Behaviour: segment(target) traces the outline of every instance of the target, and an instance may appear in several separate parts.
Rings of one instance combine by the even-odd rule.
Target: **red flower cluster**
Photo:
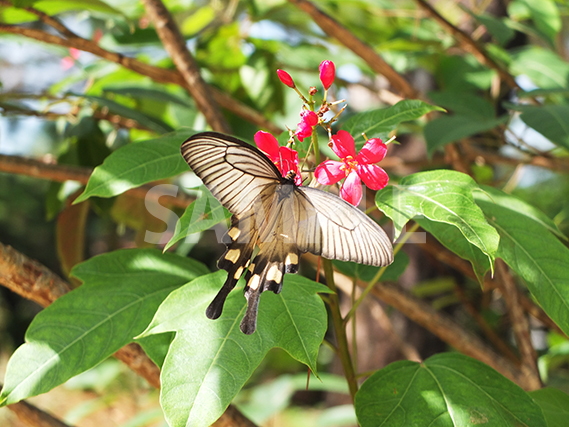
[[[375,164],[385,157],[388,147],[378,138],[369,139],[360,152],[356,155],[354,139],[348,132],[340,130],[336,135],[332,135],[329,145],[341,161],[327,160],[318,165],[315,171],[315,176],[318,182],[323,185],[333,185],[345,178],[340,191],[340,195],[343,199],[356,206],[360,203],[362,196],[361,180],[372,190],[379,190],[386,186],[389,178],[386,172],[380,167]],[[285,71],[278,69],[276,73],[283,84],[297,91],[307,106],[301,112],[301,120],[296,129],[291,135],[291,142],[295,136],[300,142],[312,135],[313,131],[318,124],[325,125],[331,134],[330,127],[332,120],[325,124],[322,118],[323,112],[328,110],[329,105],[326,101],[326,95],[335,78],[335,67],[332,61],[326,60],[321,63],[319,68],[321,81],[325,90],[323,105],[317,113],[312,111],[313,105],[307,101],[297,88],[291,76]],[[302,185],[302,180],[300,174],[298,152],[288,147],[280,147],[276,138],[268,132],[260,131],[255,134],[255,141],[257,145],[277,167],[283,176],[287,176],[292,171],[295,175],[295,185]],[[310,96],[317,91],[311,87]]]

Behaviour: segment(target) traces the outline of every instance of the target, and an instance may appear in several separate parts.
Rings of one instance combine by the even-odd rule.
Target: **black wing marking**
[[[358,209],[335,195],[311,187],[296,187],[295,192],[298,229],[296,242],[300,251],[308,252],[328,258],[377,266],[387,266],[393,261],[393,250],[391,242],[385,232],[371,219]]]
[[[284,179],[274,164],[257,148],[235,138],[215,132],[205,132],[194,135],[184,142],[181,147],[181,152],[185,160],[216,198],[232,213],[238,216],[246,215],[255,201],[261,194],[265,186],[280,182]]]

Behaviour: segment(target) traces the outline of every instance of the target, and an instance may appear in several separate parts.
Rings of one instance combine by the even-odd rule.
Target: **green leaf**
[[[356,395],[355,406],[359,423],[363,427],[375,427],[428,426],[447,427],[485,425],[496,427],[524,426],[529,427],[547,427],[546,423],[540,408],[521,388],[488,366],[476,360],[457,353],[444,353],[433,356],[422,363],[407,361],[396,362],[377,372],[366,380]]]
[[[372,280],[379,270],[381,268],[367,265],[335,260],[331,260],[335,268],[342,273],[348,276],[357,278],[363,281],[368,282]],[[409,263],[409,259],[408,255],[400,251],[395,256],[393,263],[388,266],[380,279],[382,281],[396,281],[406,269]]]
[[[187,207],[183,215],[179,218],[173,235],[169,242],[165,246],[164,250],[168,250],[172,246],[180,240],[189,236],[192,234],[204,231],[221,222],[225,221],[231,217],[231,213],[225,208],[221,204],[211,193],[205,186],[201,186],[202,195]]]
[[[492,264],[488,257],[476,246],[465,240],[461,232],[457,227],[441,222],[432,221],[425,218],[416,218],[415,220],[421,227],[432,235],[444,246],[462,258],[469,261],[472,265],[473,269],[480,284],[483,286],[484,276],[488,270],[492,268]]]
[[[367,138],[376,138],[387,139],[389,133],[395,129],[401,122],[415,120],[432,111],[444,111],[442,108],[428,104],[419,100],[404,100],[388,108],[369,111],[357,114],[351,117],[343,124],[342,129],[347,130],[354,138],[357,144],[363,142],[363,138],[362,133],[366,133]]]
[[[204,265],[196,261],[171,254],[161,254],[159,250],[141,249],[117,251],[95,257],[73,268],[72,275],[83,281],[83,285],[58,299],[35,317],[26,334],[26,343],[17,349],[8,363],[4,387],[0,396],[0,405],[7,405],[29,397],[44,393],[63,383],[72,377],[96,365],[127,344],[148,325],[161,302],[173,290],[208,271]]]
[[[519,116],[523,122],[543,135],[556,145],[569,149],[569,125],[566,118],[569,117],[569,106],[565,105],[545,105],[541,106],[521,105],[517,105],[507,104],[510,107],[523,113]]]
[[[504,194],[500,197],[478,193],[474,195],[477,203],[484,212],[488,221],[498,232],[500,236],[500,243],[496,255],[504,260],[526,283],[529,290],[549,316],[565,333],[569,333],[569,271],[566,267],[569,263],[569,249],[550,233],[550,225],[541,218],[530,212],[519,209],[519,204],[509,203],[510,197]]]
[[[431,156],[435,150],[448,144],[473,135],[490,130],[504,123],[508,120],[507,116],[489,119],[473,116],[456,115],[452,116],[443,116],[430,121],[424,128],[424,133],[429,156]]]
[[[536,27],[545,38],[547,38],[553,48],[555,45],[555,39],[561,28],[562,23],[558,7],[553,0],[516,0],[516,2],[522,4],[527,10]],[[517,18],[512,15],[513,20]]]
[[[439,91],[437,92],[430,92],[428,95],[433,102],[443,107],[456,115],[469,116],[484,120],[490,120],[495,118],[495,109],[493,105],[481,96],[467,92],[443,91]]]
[[[398,238],[405,224],[411,219],[417,216],[422,216],[431,221],[449,224],[457,228],[465,239],[484,253],[492,266],[498,245],[499,237],[495,229],[486,222],[484,215],[474,201],[472,191],[478,188],[475,182],[468,175],[453,171],[443,170],[416,173],[403,178],[398,184],[389,186],[376,194],[376,206],[394,221],[395,233],[394,239]]]
[[[83,11],[100,12],[125,17],[123,13],[104,2],[99,0],[44,0],[40,1],[24,0],[14,1],[15,8],[10,7],[1,11],[2,22],[13,24],[38,20],[38,16],[32,13],[19,9],[21,7],[31,6],[49,15],[54,15],[71,11]]]
[[[569,395],[568,395],[560,390],[552,388],[545,388],[538,390],[528,392],[533,399],[542,409],[548,427],[566,427],[569,416]]]
[[[559,88],[567,88],[567,83],[569,80],[569,64],[554,52],[537,46],[532,46],[520,50],[512,55],[511,72],[515,75],[526,75],[534,82],[536,86],[546,89]]]
[[[515,31],[509,26],[507,24],[504,19],[499,19],[490,15],[484,14],[476,15],[472,14],[479,22],[485,26],[488,31],[495,39],[499,45],[503,46],[514,37]]]
[[[328,288],[300,276],[286,274],[282,291],[279,295],[269,292],[262,293],[259,310],[257,331],[251,335],[244,335],[239,328],[239,323],[244,314],[246,305],[241,291],[232,291],[225,304],[222,316],[216,320],[206,319],[205,310],[225,280],[227,272],[220,271],[199,278],[171,293],[161,306],[143,336],[175,331],[177,336],[172,343],[163,366],[162,375],[161,403],[170,426],[209,426],[220,416],[260,363],[270,348],[279,347],[284,349],[294,358],[308,365],[316,373],[316,357],[327,328],[327,315],[322,301],[316,292],[329,292]]]
[[[123,193],[128,190],[153,181],[168,178],[189,170],[189,169],[180,152],[181,143],[195,132],[186,130],[174,133],[155,139],[129,144],[118,149],[106,158],[102,165],[95,168],[83,193],[75,200],[75,204],[94,196],[108,198]]]
[[[176,104],[185,107],[193,107],[192,103],[188,100],[182,98],[166,91],[162,90],[145,87],[136,86],[118,87],[107,86],[102,89],[103,93],[108,94],[124,95],[134,99],[147,99],[156,101]]]

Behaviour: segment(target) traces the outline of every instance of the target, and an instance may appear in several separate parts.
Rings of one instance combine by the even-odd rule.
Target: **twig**
[[[441,15],[425,0],[415,0],[418,4],[421,7],[431,16],[445,29],[450,32],[461,45],[464,50],[474,55],[479,62],[497,71],[500,76],[510,88],[520,89],[520,87],[512,76],[490,57],[482,47],[464,32],[449,22]]]
[[[0,24],[0,32],[10,33],[20,35],[43,42],[89,52],[111,62],[116,63],[139,74],[150,77],[154,81],[160,83],[170,83],[186,87],[186,83],[181,74],[176,71],[153,66],[123,55],[103,49],[93,42],[80,37],[64,38],[41,30],[5,24]],[[245,104],[238,101],[227,94],[211,86],[209,89],[213,97],[218,104],[240,117],[262,128],[274,133],[279,133],[283,130],[272,123],[255,110]]]
[[[333,293],[329,295],[329,305],[332,317],[337,343],[338,354],[343,367],[344,372],[348,385],[351,397],[353,403],[358,389],[357,379],[355,374],[346,334],[345,324],[340,311],[339,295],[334,280],[334,271],[330,260],[322,258],[322,265],[325,273],[326,283]]]
[[[83,184],[87,183],[93,171],[91,168],[54,164],[17,156],[0,155],[0,172],[5,172],[18,174],[60,182],[64,182],[68,180],[76,181]],[[143,198],[156,199],[159,195],[154,195],[154,192],[148,192],[155,186],[152,184],[146,184],[139,187],[128,190],[127,193],[136,197]],[[165,195],[159,197],[166,203],[174,207],[186,208],[194,200],[188,197],[184,196],[173,197]]]
[[[416,90],[396,71],[377,54],[374,49],[361,40],[337,21],[316,7],[313,3],[306,0],[288,0],[300,9],[309,14],[316,24],[329,36],[335,39],[362,58],[370,67],[373,71],[384,76],[391,84],[395,88],[405,97],[410,98],[416,98],[419,96]]]
[[[488,324],[480,312],[476,309],[472,303],[467,297],[461,286],[455,284],[454,291],[457,296],[466,310],[476,322],[484,334],[493,345],[498,350],[508,359],[517,366],[519,366],[521,362],[517,356],[512,350],[498,335]]]
[[[170,13],[161,0],[141,0],[151,20],[154,24],[155,29],[165,48],[167,50],[178,70],[184,79],[187,88],[194,99],[198,108],[204,115],[207,121],[212,128],[217,131],[227,133],[231,133],[231,128],[218,108],[216,103],[209,90],[208,86],[202,78],[198,67],[186,46],[185,41],[178,27]]]
[[[406,316],[434,334],[457,350],[469,356],[477,359],[493,368],[525,389],[533,389],[533,383],[528,381],[525,370],[518,371],[512,364],[489,347],[475,335],[457,325],[451,318],[434,310],[429,304],[415,298],[393,285],[383,284],[373,288],[372,294],[381,300],[395,308]],[[367,284],[362,282],[362,287]]]
[[[514,335],[521,357],[522,363],[528,368],[526,371],[528,375],[526,379],[532,390],[541,388],[542,386],[537,365],[537,355],[531,341],[529,324],[526,317],[519,300],[519,294],[512,276],[503,260],[499,259],[495,262],[496,268],[496,274],[501,292],[502,292],[510,318]]]
[[[43,306],[47,306],[71,289],[68,283],[39,263],[29,258],[10,247],[0,243],[0,285],[5,286],[14,292],[27,299],[34,301]],[[123,362],[139,375],[146,379],[151,386],[160,388],[160,370],[143,351],[138,344],[131,343],[116,352],[114,356]],[[235,408],[230,405],[222,416],[213,426],[218,427],[256,427],[253,423],[244,416]],[[64,424],[45,424],[45,427],[64,427]]]
[[[43,22],[57,30],[62,34],[69,37],[77,37],[77,35],[66,27],[56,18],[50,16],[39,10],[29,6],[22,8],[25,10],[35,15]],[[6,0],[0,0],[0,5],[8,7],[14,7],[13,2]]]
[[[46,412],[24,401],[21,401],[7,406],[8,409],[15,413],[20,420],[21,421],[26,424],[33,427],[70,427],[69,425],[58,419]],[[0,389],[2,388],[2,384],[0,384]]]

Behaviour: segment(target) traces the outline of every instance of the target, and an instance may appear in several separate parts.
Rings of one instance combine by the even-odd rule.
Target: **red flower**
[[[287,86],[291,88],[295,88],[295,84],[292,78],[287,72],[283,70],[277,69],[277,74],[281,82]]]
[[[302,185],[302,180],[299,168],[298,152],[288,147],[280,147],[276,138],[270,133],[262,131],[258,131],[254,137],[256,143],[259,149],[264,152],[271,161],[277,166],[283,177],[286,177],[289,172],[291,171],[295,173],[295,178],[294,180],[296,185]]]
[[[309,138],[312,134],[313,129],[318,123],[318,116],[315,112],[308,110],[303,110],[301,113],[301,122],[297,126],[295,134],[301,143],[304,138]]]
[[[380,167],[374,164],[385,158],[387,147],[379,138],[373,138],[368,140],[358,155],[356,156],[354,138],[346,131],[340,130],[337,135],[332,136],[332,150],[340,157],[341,161],[328,160],[320,164],[315,171],[315,175],[319,183],[325,185],[331,185],[339,182],[342,178],[346,178],[340,190],[340,195],[343,199],[356,206],[360,203],[362,196],[361,179],[370,189],[379,190],[386,186],[389,178],[386,172]]]
[[[335,66],[333,62],[328,60],[326,60],[321,63],[319,67],[320,73],[320,79],[323,85],[326,90],[330,87],[333,82],[335,78]]]

